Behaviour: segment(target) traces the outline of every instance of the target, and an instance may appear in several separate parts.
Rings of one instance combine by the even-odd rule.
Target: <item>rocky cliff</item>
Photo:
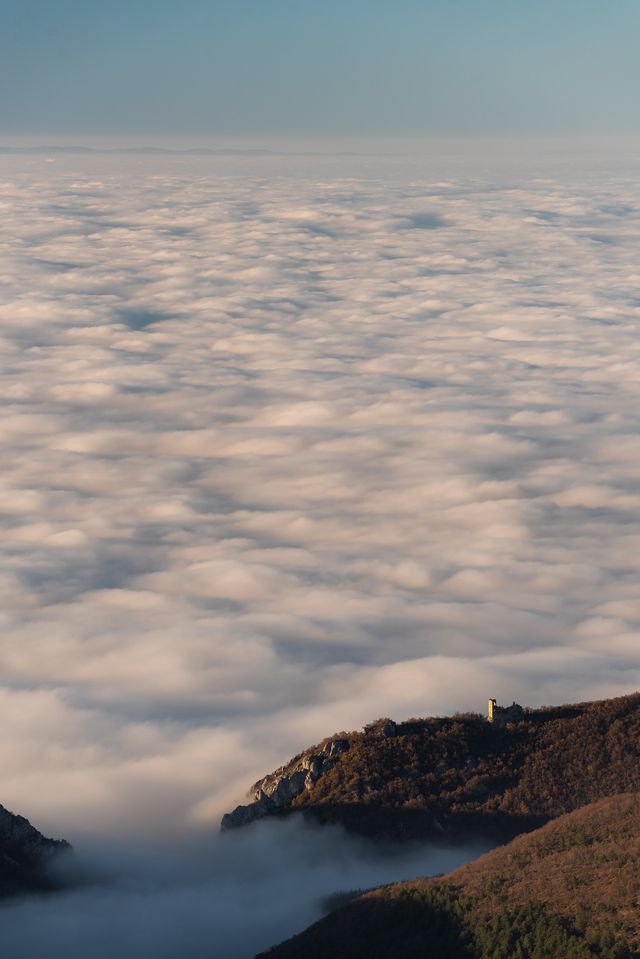
[[[24,817],[14,814],[0,805],[0,895],[7,895],[37,889],[51,888],[54,884],[47,869],[53,856],[71,848],[67,842],[46,838]]]
[[[295,799],[306,791],[310,790],[320,777],[333,768],[338,760],[349,748],[349,739],[341,736],[333,737],[293,758],[289,763],[257,781],[249,790],[247,796],[250,801],[247,805],[239,805],[231,812],[224,815],[221,824],[221,829],[225,830],[246,825],[256,820],[289,808]]]

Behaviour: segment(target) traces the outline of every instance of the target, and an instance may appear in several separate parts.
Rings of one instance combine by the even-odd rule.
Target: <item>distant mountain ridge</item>
[[[475,831],[504,840],[606,796],[640,789],[640,693],[614,699],[524,711],[520,720],[494,725],[476,713],[395,723],[381,719],[361,732],[339,733],[304,751],[274,773],[256,782],[249,794],[250,801],[223,817],[222,828],[237,828],[263,816],[284,816],[299,811],[321,822],[339,823],[352,830],[372,835],[403,837],[468,836]]]
[[[279,155],[278,151],[274,151],[264,148],[215,148],[199,147],[182,149],[165,147],[137,146],[106,147],[102,148],[77,145],[50,145],[28,146],[22,145],[16,146],[0,144],[0,155],[104,155],[120,154],[129,155],[152,155],[217,156],[268,156]]]
[[[10,812],[4,807],[0,805],[0,896],[50,888],[53,882],[47,872],[47,866],[51,861],[52,857],[71,848],[66,841],[46,838],[25,818]]]

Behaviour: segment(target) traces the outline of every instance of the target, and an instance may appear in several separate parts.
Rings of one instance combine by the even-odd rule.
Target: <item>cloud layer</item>
[[[363,889],[386,882],[448,871],[487,850],[488,846],[452,847],[417,845],[393,849],[376,848],[330,827],[311,828],[294,819],[285,822],[262,823],[197,847],[179,848],[137,845],[90,844],[77,861],[66,864],[67,871],[82,883],[64,893],[10,902],[0,909],[0,950],[12,959],[28,959],[46,954],[51,959],[111,959],[115,954],[123,959],[246,959],[299,931],[321,917],[326,899],[335,893]]]
[[[0,158],[0,201],[3,221],[0,332],[3,361],[1,512],[3,524],[1,675],[3,802],[70,839],[83,830],[175,832],[199,823],[209,828],[250,782],[308,743],[387,713],[399,718],[481,706],[488,695],[535,704],[615,694],[640,685],[637,574],[640,446],[637,433],[640,384],[637,169],[568,154],[528,163],[454,156],[353,158],[337,157]]]

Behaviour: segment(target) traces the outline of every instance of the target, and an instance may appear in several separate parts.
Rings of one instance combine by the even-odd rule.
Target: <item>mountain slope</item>
[[[636,793],[608,798],[559,818],[545,826],[516,840],[445,876],[392,885],[367,893],[288,941],[262,955],[271,959],[412,959],[427,955],[432,959],[626,959],[640,955],[640,799]]]
[[[53,840],[45,837],[23,817],[12,813],[0,805],[0,896],[37,889],[49,888],[52,884],[47,872],[47,865],[54,855],[70,848],[69,844],[61,840]]]
[[[640,789],[640,693],[605,701],[526,711],[521,721],[495,726],[476,714],[396,723],[381,719],[361,733],[341,733],[306,751],[274,773],[255,784],[250,793],[251,802],[226,815],[222,826],[229,829],[265,815],[285,815],[298,810],[328,822],[339,822],[351,829],[375,835],[427,836],[443,834],[469,836],[475,829],[503,840],[605,796]]]

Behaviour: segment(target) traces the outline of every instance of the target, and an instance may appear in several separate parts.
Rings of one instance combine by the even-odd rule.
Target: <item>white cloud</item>
[[[287,158],[232,160],[159,158],[153,170],[119,158],[32,160],[26,173],[2,158],[4,298],[0,305],[4,404],[0,417],[4,456],[0,493],[4,556],[0,571],[3,801],[57,834],[87,828],[177,831],[223,810],[251,781],[315,739],[384,714],[403,716],[481,707],[489,694],[533,704],[622,692],[637,684],[638,440],[637,176],[617,164],[604,178],[595,166],[569,176],[552,163],[530,172],[432,159]]]

